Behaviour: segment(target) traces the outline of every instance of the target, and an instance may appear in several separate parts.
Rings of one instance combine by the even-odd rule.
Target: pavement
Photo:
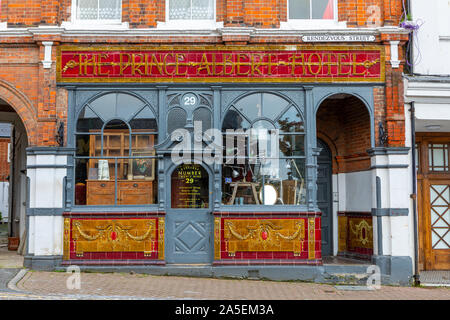
[[[296,282],[285,282],[250,280],[239,280],[147,275],[123,273],[80,273],[80,289],[69,289],[67,283],[73,284],[73,274],[60,272],[27,271],[24,277],[9,286],[15,285],[17,289],[15,293],[9,292],[0,292],[0,299],[91,300],[109,300],[113,299],[128,300],[142,299],[157,300],[450,300],[450,288],[446,287],[405,287],[383,286],[379,289],[368,290],[364,287],[350,286],[335,286],[331,285]]]
[[[338,286],[312,283],[230,279],[221,279],[167,276],[157,276],[132,273],[87,273],[83,272],[79,274],[79,289],[74,286],[77,275],[64,272],[49,272],[28,270],[23,268],[23,258],[14,251],[9,251],[4,247],[0,247],[0,300],[450,300],[450,287],[406,287],[382,286],[378,289],[369,288],[358,286]]]

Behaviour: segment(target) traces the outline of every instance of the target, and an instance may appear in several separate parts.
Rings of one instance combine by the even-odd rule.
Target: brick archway
[[[34,110],[33,106],[31,102],[25,94],[24,94],[7,81],[0,79],[0,98],[9,104],[16,112],[24,125],[27,134],[28,140],[28,145],[36,145],[36,122]]]
[[[366,151],[371,148],[371,142],[372,138],[371,131],[371,119],[370,114],[364,102],[356,96],[348,94],[342,94],[340,95],[333,95],[323,100],[318,109],[316,114],[317,136],[323,139],[330,147],[333,154],[333,173],[339,173],[366,170],[370,169],[370,158]]]

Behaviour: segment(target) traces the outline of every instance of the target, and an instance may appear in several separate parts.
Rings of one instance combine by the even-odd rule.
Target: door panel
[[[425,217],[422,232],[425,232],[425,270],[446,270],[450,269],[450,181],[429,181],[428,186],[428,202],[425,206]]]
[[[183,213],[171,210],[166,216],[166,263],[211,263],[213,254],[212,245],[213,225],[213,218],[211,212],[195,212]]]
[[[171,201],[167,204],[166,223],[166,262],[183,264],[192,263],[211,263],[213,258],[213,219],[212,212],[209,208],[211,201],[211,181],[207,170],[203,167],[197,164],[182,164],[176,168],[171,174],[170,179],[170,196],[166,197]]]
[[[317,195],[317,200],[318,206],[322,213],[322,256],[328,256],[333,255],[332,240],[332,204],[331,197],[332,189],[331,182],[332,170],[331,153],[326,145],[319,139],[316,146],[323,149],[322,150],[318,158]]]

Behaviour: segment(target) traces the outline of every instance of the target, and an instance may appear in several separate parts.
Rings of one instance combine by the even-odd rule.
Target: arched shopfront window
[[[111,93],[101,96],[85,105],[79,114],[76,128],[75,185],[75,205],[140,205],[157,203],[157,173],[155,152],[154,147],[157,143],[158,136],[156,117],[151,107],[145,102],[132,95],[123,93]]]
[[[222,125],[225,149],[224,162],[222,169],[222,204],[229,205],[263,204],[268,205],[300,205],[306,203],[305,168],[305,137],[303,117],[295,105],[289,101],[277,95],[269,93],[255,93],[244,97],[232,104],[225,114]]]

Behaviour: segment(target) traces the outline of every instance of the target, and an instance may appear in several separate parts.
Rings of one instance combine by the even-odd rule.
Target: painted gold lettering
[[[210,63],[208,61],[206,53],[203,53],[202,58],[200,64],[200,65],[197,70],[197,74],[201,74],[201,71],[206,70],[208,75],[211,75]]]
[[[81,75],[88,75],[88,67],[90,66],[94,66],[95,64],[95,56],[92,56],[91,59],[89,59],[87,54],[80,54],[79,73]],[[84,60],[83,58],[84,56]]]
[[[256,73],[260,75],[263,75],[262,71],[258,68],[261,67],[263,64],[264,66],[263,60],[263,56],[264,55],[255,53],[256,54],[252,54],[251,59],[252,57],[251,70],[252,70],[251,73],[252,75],[256,75]],[[257,58],[259,59],[256,59]]]
[[[175,74],[178,75],[186,75],[187,73],[187,67],[185,69],[184,73],[181,73],[180,70],[180,66],[187,66],[186,61],[186,58],[184,54],[182,53],[178,53],[174,56],[176,56],[176,69]]]
[[[352,55],[352,75],[359,76],[361,76],[365,74],[366,72],[366,70],[363,71],[359,73],[357,71],[357,67],[362,65],[356,61],[356,55],[354,52]]]
[[[235,66],[233,62],[233,57],[231,53],[224,53],[223,56],[223,69],[224,75],[230,75],[234,74],[235,68]],[[228,72],[227,69],[228,65],[230,68],[230,70]]]
[[[160,76],[164,74],[163,69],[163,63],[159,61],[158,60],[155,54],[152,54],[151,57],[150,62],[148,63],[150,71],[150,74],[152,74],[154,65],[158,70]],[[161,55],[159,55],[160,59],[161,61]]]
[[[322,72],[322,58],[320,54],[316,53],[313,53],[309,56],[308,61],[308,70],[310,74],[316,75]],[[313,70],[313,66],[317,66],[318,67],[315,73]],[[318,61],[316,62],[313,61],[313,57],[316,56]]]
[[[147,68],[147,67],[144,61],[144,57],[143,54],[134,54],[133,52],[132,57],[132,75],[136,75],[137,73],[140,75],[148,74],[147,73],[145,69]],[[144,67],[144,72],[140,69],[143,67]],[[140,58],[138,62],[137,59],[137,58]]]
[[[338,71],[338,75],[349,75],[351,71],[350,64],[350,63],[343,61],[349,58],[348,54],[344,53],[339,53],[338,56],[338,64],[339,62]],[[346,72],[342,71],[344,66],[348,67],[348,71]]]
[[[164,60],[164,70],[166,75],[174,75],[175,71],[176,65],[176,63],[174,62],[170,62],[168,61],[169,55],[174,61],[175,57],[173,53],[167,53],[164,57],[163,62]],[[173,68],[172,72],[170,72],[168,71],[168,67],[175,67],[175,68]]]
[[[305,71],[305,67],[304,54],[296,55],[298,54],[293,54],[289,59],[289,60],[291,67],[291,74],[294,75],[304,75]],[[301,66],[301,73],[299,74],[295,71],[297,71],[296,67],[299,66]]]
[[[332,75],[332,66],[338,66],[337,59],[337,55],[334,53],[327,53],[323,55],[326,56],[326,61],[323,61],[323,66],[327,68],[327,75]],[[333,57],[335,61],[334,63],[333,61]]]
[[[102,72],[102,67],[108,65],[110,65],[110,63],[103,61],[102,60],[102,59],[106,59],[108,58],[108,54],[99,54],[98,59],[98,72],[99,76],[104,76],[109,75],[110,71],[111,70],[105,71],[107,72]]]
[[[129,67],[131,66],[131,55],[128,53],[120,53],[120,75],[123,75],[125,70]],[[123,58],[126,56],[129,59],[126,61],[125,62]]]
[[[238,54],[237,55],[237,61],[236,63],[237,67],[236,74],[239,75],[247,75],[249,74],[251,70],[250,65],[251,67],[251,63],[249,55],[245,53],[240,53]],[[241,66],[247,66],[249,67],[247,71],[248,72],[245,72],[241,71]],[[242,58],[247,58],[247,61],[243,61]]]

